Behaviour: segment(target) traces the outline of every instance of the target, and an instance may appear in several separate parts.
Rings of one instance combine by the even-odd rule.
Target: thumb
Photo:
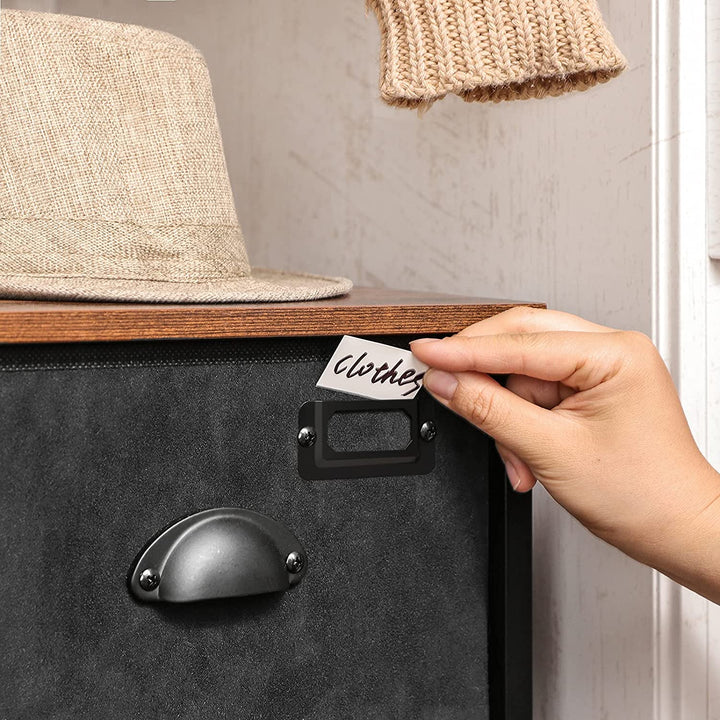
[[[505,466],[507,478],[513,490],[521,493],[526,492],[532,489],[537,481],[528,465],[523,461],[513,452],[501,444],[496,442],[496,448]]]
[[[430,368],[425,375],[424,386],[437,400],[491,436],[506,449],[518,456],[531,465],[542,457],[557,443],[556,439],[564,437],[567,424],[571,422],[568,418],[530,403],[504,387],[485,373],[467,372],[450,373]]]

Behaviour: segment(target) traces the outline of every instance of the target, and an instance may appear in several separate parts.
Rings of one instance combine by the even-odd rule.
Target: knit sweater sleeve
[[[380,90],[382,98],[391,105],[410,107],[427,105],[453,92],[468,101],[495,101],[544,97],[587,88],[615,77],[626,67],[626,62],[605,25],[595,0],[367,0],[368,5],[376,14],[382,34]]]

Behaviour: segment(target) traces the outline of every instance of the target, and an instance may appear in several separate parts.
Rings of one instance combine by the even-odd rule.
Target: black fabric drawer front
[[[0,717],[9,719],[75,718],[205,718],[474,720],[490,717],[488,667],[488,439],[438,405],[435,470],[430,475],[307,482],[297,474],[297,416],[303,401],[340,397],[313,386],[337,342],[336,338],[0,348],[0,558],[4,572],[0,618]],[[137,603],[126,590],[126,570],[146,540],[174,519],[202,509],[227,506],[247,507],[285,523],[303,543],[308,555],[308,573],[299,585],[286,593],[182,605]]]

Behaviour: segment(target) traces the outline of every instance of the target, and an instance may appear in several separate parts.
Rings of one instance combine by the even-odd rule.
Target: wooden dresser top
[[[468,325],[518,305],[545,307],[542,303],[500,300],[359,287],[342,297],[310,302],[194,305],[190,304],[93,303],[75,302],[0,301],[0,343],[80,342],[140,340],[344,335],[442,334],[456,332]]]

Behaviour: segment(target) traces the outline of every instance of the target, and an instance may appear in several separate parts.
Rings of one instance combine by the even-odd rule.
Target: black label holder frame
[[[433,402],[423,391],[417,398],[410,400],[354,400],[309,401],[300,406],[298,436],[303,435],[306,442],[298,441],[298,472],[304,480],[345,479],[367,477],[422,475],[431,472],[435,466],[435,433]],[[407,447],[399,450],[389,450],[340,452],[333,449],[328,441],[328,428],[331,418],[338,413],[388,412],[404,412],[410,420],[410,441]],[[421,428],[427,428],[429,423],[432,428],[432,433],[425,432],[426,440],[421,436]]]

